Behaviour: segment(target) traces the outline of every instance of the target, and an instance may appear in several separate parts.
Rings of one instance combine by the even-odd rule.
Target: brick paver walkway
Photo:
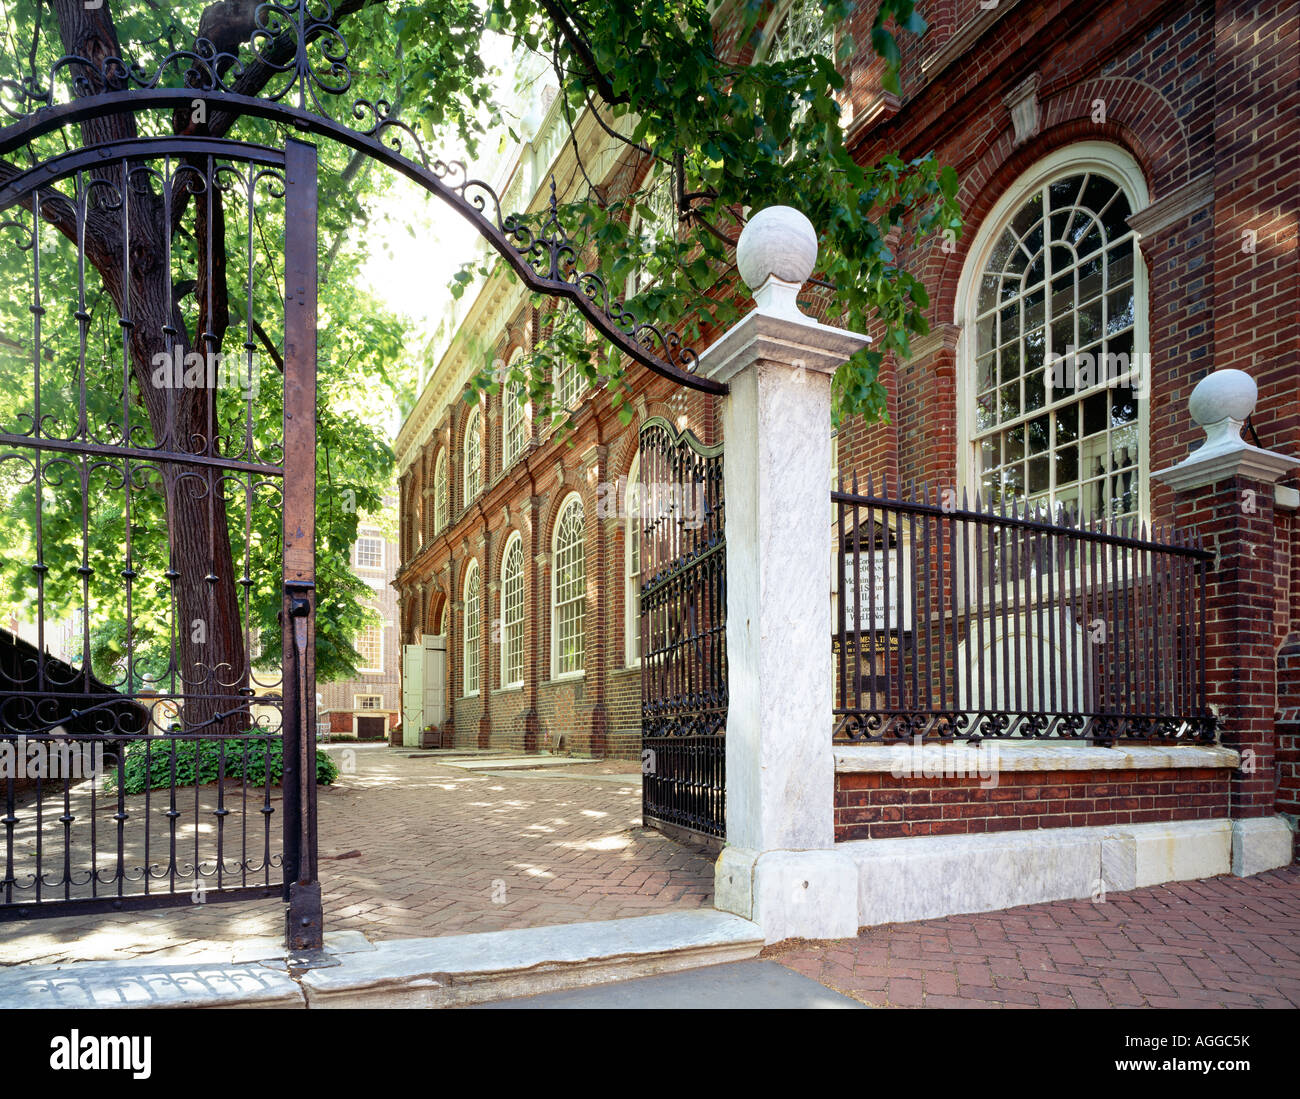
[[[643,915],[660,910],[705,907],[712,897],[712,859],[704,852],[640,827],[640,776],[637,764],[605,763],[526,772],[485,772],[455,768],[439,757],[368,746],[351,749],[353,768],[333,786],[319,788],[319,854],[327,930],[358,930],[373,939],[444,935]],[[213,943],[283,936],[281,904],[261,902],[193,905],[162,911],[64,917],[0,925],[0,964],[206,952]],[[349,749],[330,747],[337,760]]]
[[[1222,877],[1109,895],[1104,902],[1071,901],[867,929],[854,939],[815,944],[781,943],[764,952],[787,966],[872,1006],[909,1007],[1300,1007],[1300,865],[1246,879]]]

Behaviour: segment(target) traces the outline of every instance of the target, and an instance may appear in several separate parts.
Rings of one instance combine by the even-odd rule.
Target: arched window
[[[434,535],[440,534],[447,527],[449,508],[449,487],[447,454],[445,446],[440,452],[435,464],[433,513],[434,519]]]
[[[529,433],[529,425],[527,401],[527,393],[523,386],[507,379],[502,388],[503,416],[503,467],[509,466],[522,451],[527,441]],[[510,361],[510,367],[519,359],[523,351],[517,348]]]
[[[795,0],[776,13],[776,28],[766,55],[766,61],[782,61],[819,54],[834,58],[834,32],[826,26],[823,16],[825,9],[821,0]]]
[[[466,572],[463,591],[464,613],[463,639],[464,679],[464,692],[466,696],[479,694],[481,664],[480,643],[481,631],[480,608],[480,571],[477,561],[471,561]]]
[[[483,451],[482,438],[482,417],[480,407],[475,407],[470,412],[465,424],[464,454],[465,458],[463,507],[467,507],[478,496],[482,486],[482,455]]]
[[[642,495],[639,483],[639,452],[630,468],[624,494],[624,567],[625,589],[624,597],[625,615],[625,661],[628,666],[638,664],[641,658],[640,638],[641,540],[640,502]]]
[[[774,28],[766,53],[760,53],[760,59],[769,62],[782,62],[818,54],[834,59],[836,51],[834,30],[826,26],[824,19],[824,7],[821,0],[795,0],[774,12],[771,24]],[[812,106],[806,101],[800,101],[794,108],[793,121],[800,121]],[[842,108],[846,101],[841,100]]]
[[[576,363],[564,363],[557,366],[554,382],[554,399],[557,410],[568,410],[573,406],[583,391],[585,379]]]
[[[554,412],[569,411],[586,390],[587,380],[577,362],[555,361],[552,377]],[[556,331],[563,330],[569,334],[579,336],[586,331],[586,325],[580,314],[570,306],[566,305],[561,312],[555,315],[554,327]]]
[[[585,571],[585,519],[581,498],[575,493],[566,499],[560,509],[553,536],[552,661],[552,677],[581,673],[584,668]]]
[[[647,175],[642,184],[643,197],[638,205],[643,205],[651,215],[648,223],[639,208],[633,212],[629,228],[630,236],[639,243],[638,247],[641,252],[648,252],[653,246],[656,233],[677,230],[677,215],[674,188],[674,173],[667,167],[658,163]],[[644,263],[639,263],[629,277],[627,288],[628,297],[639,294],[654,284],[656,280]]]
[[[502,579],[501,686],[507,688],[522,686],[524,678],[524,555],[521,535],[517,531],[508,538],[502,559],[501,574]]]
[[[1147,386],[1150,379],[1146,324],[1146,274],[1127,216],[1146,205],[1146,189],[1137,163],[1119,148],[1098,141],[1059,150],[1030,170],[994,208],[974,242],[959,292],[963,375],[961,431],[969,461],[963,477],[994,504],[1016,501],[1056,511],[1077,508],[1084,520],[1147,515]]]

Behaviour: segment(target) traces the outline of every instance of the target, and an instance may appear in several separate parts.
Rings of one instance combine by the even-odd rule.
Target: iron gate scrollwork
[[[554,189],[543,214],[512,213],[463,163],[435,156],[398,110],[402,97],[381,68],[360,95],[341,23],[350,10],[323,0],[269,0],[254,7],[247,39],[220,47],[202,36],[159,57],[38,51],[0,63],[0,503],[7,515],[0,542],[21,602],[0,626],[0,918],[281,894],[289,903],[289,946],[300,950],[321,944],[313,748],[315,681],[316,148],[298,139],[279,150],[234,139],[276,133],[332,140],[410,179],[467,221],[530,290],[568,301],[627,358],[687,388],[724,395],[728,386],[697,374],[698,355],[675,333],[625,307],[596,272],[582,270]],[[721,466],[704,478],[716,505],[691,547],[716,539],[713,563],[690,566],[717,587],[679,624],[664,607],[666,630],[716,623],[687,641],[665,641],[646,665],[670,667],[687,645],[710,647],[694,702],[667,703],[677,671],[655,686],[658,728],[684,705],[697,707],[697,734],[720,740],[725,718],[725,657],[721,632]],[[26,758],[87,750],[96,760],[96,778],[27,774]],[[717,806],[672,811],[684,821],[721,819],[721,755],[715,752],[716,780],[665,778],[672,791],[716,788]],[[85,7],[99,42],[118,44],[110,5]],[[283,775],[254,782],[254,760],[283,751]],[[221,361],[259,385],[253,396],[232,394]],[[691,766],[666,749],[664,775],[685,776]],[[669,599],[672,586],[651,584],[651,603]],[[260,216],[278,203],[280,220]]]
[[[314,883],[313,770],[302,758],[313,715],[314,606],[316,149],[296,140],[282,150],[224,140],[187,137],[127,139],[53,157],[0,186],[0,497],[6,516],[0,545],[26,601],[11,608],[0,637],[0,919],[265,897],[288,899],[299,877]],[[282,334],[279,302],[258,288],[285,287]]]
[[[668,421],[658,417],[648,420],[640,431],[640,474],[636,500],[641,527],[641,597],[643,817],[647,823],[666,824],[711,837],[725,838],[725,737],[728,702],[726,644],[726,560],[722,446],[705,447],[689,429],[679,433]]]

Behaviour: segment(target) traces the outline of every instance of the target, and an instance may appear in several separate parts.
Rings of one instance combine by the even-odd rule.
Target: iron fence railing
[[[836,528],[834,583],[835,737],[857,742],[906,739],[1060,738],[1110,744],[1119,739],[1213,741],[1216,723],[1206,704],[1205,621],[1207,567],[1214,556],[1186,534],[1131,521],[1084,521],[1065,508],[1050,517],[1016,504],[997,506],[927,489],[874,493],[871,481],[861,495],[855,480],[852,492],[832,491]]]

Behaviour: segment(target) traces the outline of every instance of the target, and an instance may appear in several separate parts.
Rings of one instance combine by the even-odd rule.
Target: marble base
[[[771,943],[790,938],[825,939],[853,937],[860,926],[857,898],[858,870],[853,860],[838,845],[835,849],[761,852],[732,847],[725,848],[715,867],[715,908],[741,916],[760,926],[765,942]]]
[[[1199,879],[1230,872],[1233,823],[1227,819],[1101,827],[1048,829],[972,835],[849,841],[836,846],[856,864],[858,919],[860,926],[913,921],[1059,900],[1091,898],[1099,902],[1108,894],[1171,881]]]
[[[1244,877],[1289,865],[1293,860],[1293,833],[1284,818],[1276,816],[1232,821],[1231,848],[1231,871],[1234,876]]]

